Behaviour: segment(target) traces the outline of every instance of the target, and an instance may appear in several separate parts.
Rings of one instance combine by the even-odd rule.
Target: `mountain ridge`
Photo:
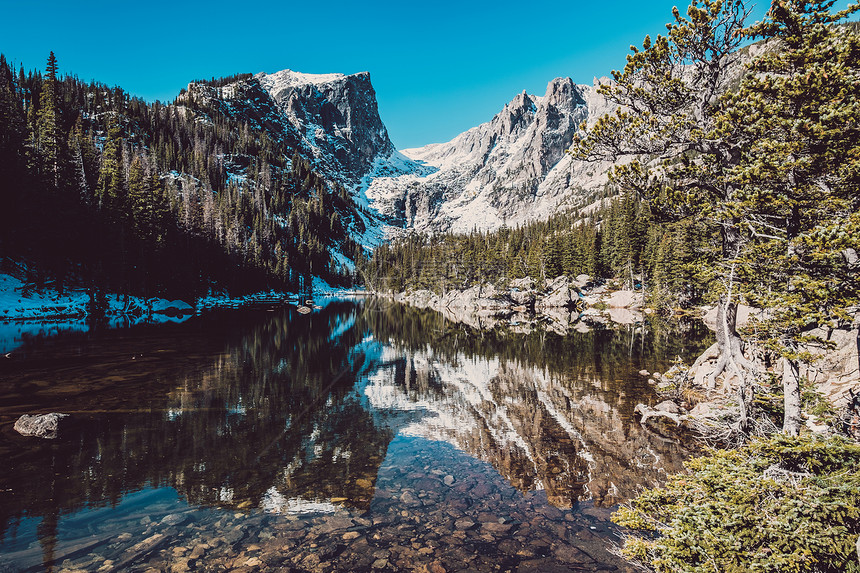
[[[545,218],[577,199],[571,192],[572,173],[575,168],[584,173],[584,166],[570,161],[565,152],[573,143],[580,125],[609,107],[594,87],[576,84],[569,78],[560,78],[549,81],[544,96],[531,95],[524,91],[517,95],[489,121],[465,131],[448,142],[401,150],[404,156],[423,167],[423,171],[376,177],[367,187],[367,196],[379,212],[393,221],[399,221],[404,228],[430,232],[492,230],[507,224],[519,224],[535,218]],[[605,177],[582,177],[590,190],[606,183]]]
[[[349,188],[355,202],[367,210],[365,226],[374,230],[361,241],[370,248],[386,237],[412,230],[430,232],[493,230],[507,224],[521,224],[531,220],[548,218],[556,211],[579,203],[578,180],[587,192],[606,185],[605,168],[597,171],[573,160],[565,152],[572,144],[580,125],[610,108],[594,87],[575,83],[568,76],[549,80],[545,94],[541,96],[520,92],[488,121],[463,132],[447,142],[400,150],[393,146],[381,117],[369,72],[308,74],[287,69],[272,73],[260,73],[220,89],[229,111],[259,118],[255,123],[278,137],[285,137],[328,179]],[[190,84],[189,94],[202,88]]]

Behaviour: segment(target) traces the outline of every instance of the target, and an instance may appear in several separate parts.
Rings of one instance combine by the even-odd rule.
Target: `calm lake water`
[[[641,370],[664,371],[677,356],[688,360],[710,342],[700,329],[652,322],[613,329],[602,327],[564,335],[503,324],[481,331],[438,314],[371,300],[331,300],[309,316],[291,310],[214,312],[177,324],[61,334],[27,341],[0,364],[0,572],[11,571],[542,571],[633,571],[611,552],[619,538],[608,518],[614,507],[647,486],[659,485],[689,454],[681,442],[645,431],[631,415],[636,403],[658,401]],[[19,436],[11,427],[22,413],[70,413],[73,421],[56,441]]]

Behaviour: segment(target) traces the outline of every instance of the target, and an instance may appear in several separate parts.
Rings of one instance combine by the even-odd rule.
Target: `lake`
[[[183,323],[68,332],[28,338],[0,366],[0,571],[426,571],[634,571],[613,549],[619,544],[618,529],[608,520],[614,508],[646,487],[658,485],[691,454],[682,436],[656,434],[641,427],[632,414],[636,404],[660,401],[641,370],[665,371],[678,356],[688,362],[712,341],[700,325],[649,321],[616,328],[598,324],[561,334],[508,321],[481,330],[435,313],[371,299],[330,299],[308,316],[291,309],[209,312]],[[20,436],[11,428],[19,415],[54,411],[72,414],[56,441]]]

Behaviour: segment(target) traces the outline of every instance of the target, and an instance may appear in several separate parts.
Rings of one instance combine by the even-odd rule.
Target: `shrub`
[[[690,473],[671,476],[663,489],[648,490],[613,515],[613,521],[630,529],[622,551],[626,557],[658,572],[725,573],[756,572],[860,572],[855,542],[860,531],[860,445],[842,438],[790,437],[779,435],[766,440],[758,440],[738,450],[712,450],[708,455],[686,462]]]

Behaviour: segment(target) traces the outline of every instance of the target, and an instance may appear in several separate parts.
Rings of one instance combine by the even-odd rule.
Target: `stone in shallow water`
[[[188,520],[188,516],[181,514],[176,513],[165,516],[161,521],[161,525],[172,526],[176,526],[180,525],[184,523]]]
[[[562,545],[555,549],[554,554],[558,560],[567,563],[577,563],[590,560],[589,558],[576,548],[569,545]]]
[[[67,414],[57,413],[49,413],[40,415],[23,415],[14,423],[14,429],[20,434],[24,436],[40,437],[46,439],[57,439],[62,420],[71,417]]]
[[[487,522],[482,524],[482,529],[483,531],[495,534],[501,534],[506,533],[514,526],[511,524],[506,524],[495,522]]]
[[[194,547],[190,555],[190,559],[198,559],[204,556],[209,546],[205,544],[198,544],[194,546]]]
[[[433,562],[425,565],[419,570],[422,573],[447,573],[447,569],[438,561]]]

